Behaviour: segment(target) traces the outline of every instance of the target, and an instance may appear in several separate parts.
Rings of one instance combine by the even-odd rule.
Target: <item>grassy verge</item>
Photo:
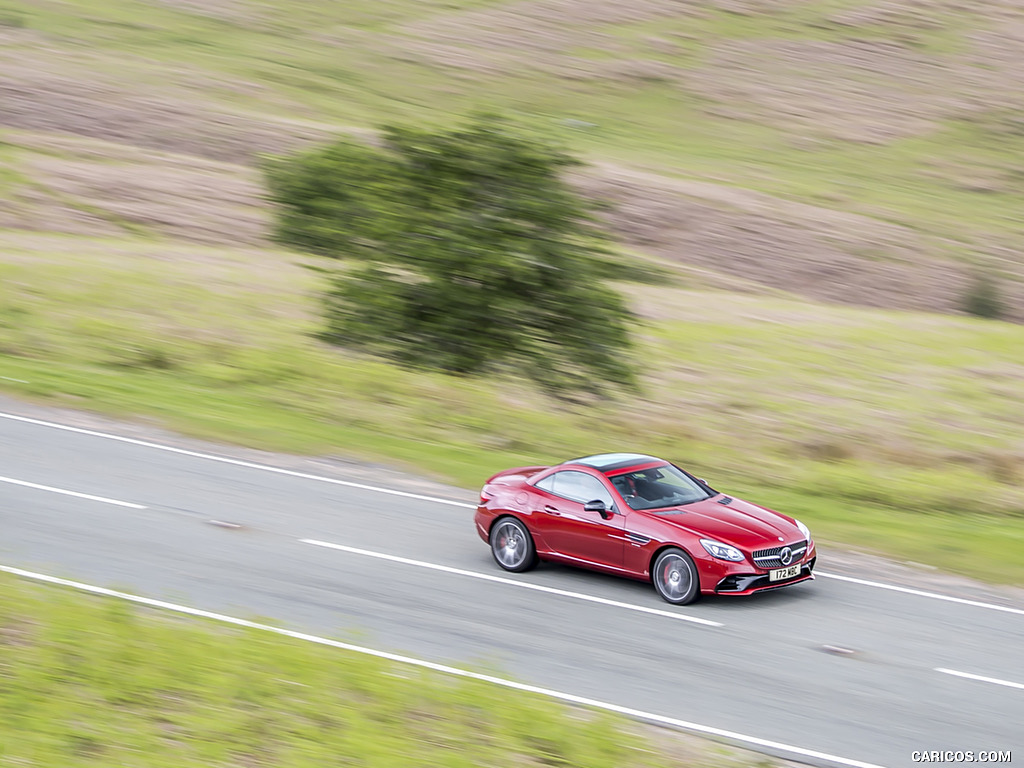
[[[264,448],[312,454],[341,454],[400,464],[472,488],[494,469],[606,450],[636,449],[667,456],[701,473],[715,485],[801,516],[824,539],[859,546],[997,582],[1024,582],[1024,465],[1019,438],[1024,412],[1024,328],[1000,323],[808,305],[779,299],[629,285],[634,304],[647,315],[637,354],[645,377],[643,397],[584,404],[554,402],[516,380],[473,380],[412,371],[314,343],[316,275],[277,251],[212,249],[142,242],[20,237],[6,242],[0,274],[0,388],[22,396],[115,414],[146,416],[189,434]]]
[[[700,759],[683,761],[643,743],[634,726],[609,715],[569,709],[549,700],[476,681],[456,679],[255,630],[237,630],[102,599],[26,584],[0,573],[0,763],[47,768],[126,765],[149,768],[201,765],[290,768],[331,765],[389,768],[414,765],[453,768],[552,765],[585,768],[665,768],[710,765],[764,765],[764,759],[703,741]]]

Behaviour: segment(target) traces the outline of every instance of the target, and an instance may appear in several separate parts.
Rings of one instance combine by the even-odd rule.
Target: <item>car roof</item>
[[[567,461],[563,464],[579,464],[591,467],[604,473],[636,465],[654,462],[667,463],[660,459],[649,455],[632,453],[609,453],[587,456]]]

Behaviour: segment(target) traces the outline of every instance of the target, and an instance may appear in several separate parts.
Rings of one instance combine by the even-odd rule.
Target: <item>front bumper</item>
[[[813,569],[816,563],[816,556],[812,556],[809,560],[802,564],[800,573],[796,576],[786,580],[771,582],[767,572],[763,573],[730,574],[721,580],[715,587],[715,594],[732,595],[746,595],[790,586],[795,584],[814,579]]]
[[[769,582],[769,572],[775,568],[763,568],[754,564],[749,555],[741,562],[732,562],[714,558],[709,555],[701,556],[704,552],[697,552],[694,558],[701,580],[701,590],[703,594],[742,595],[784,587],[812,579],[817,557],[816,544],[811,540],[801,560],[792,564],[802,566],[799,575],[783,581]]]

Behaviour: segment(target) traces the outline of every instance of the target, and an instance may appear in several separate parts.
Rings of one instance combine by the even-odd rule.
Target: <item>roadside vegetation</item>
[[[460,679],[252,629],[243,630],[48,587],[38,587],[0,573],[0,763],[45,768],[132,766],[139,768],[196,766],[300,768],[341,765],[363,768],[433,767],[458,768],[558,765],[573,768],[693,768],[728,765],[738,768],[766,765],[764,757],[684,736],[642,734],[639,726],[609,714],[569,708],[545,698],[470,680]]]
[[[479,379],[411,369],[318,342],[320,276],[283,252],[24,236],[9,243],[0,270],[0,341],[3,389],[26,397],[123,416],[131,413],[201,437],[300,453],[353,456],[398,464],[473,489],[494,469],[626,448],[663,455],[694,469],[721,488],[801,516],[821,538],[1010,584],[1024,579],[1024,496],[1020,437],[1024,415],[1024,327],[985,320],[840,308],[779,298],[686,288],[682,273],[674,286],[616,283],[645,318],[636,339],[641,394],[605,400],[555,400],[520,378]]]

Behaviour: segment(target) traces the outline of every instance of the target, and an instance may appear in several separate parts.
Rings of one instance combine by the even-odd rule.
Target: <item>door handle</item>
[[[561,512],[553,506],[549,505],[544,505],[543,510],[548,513],[556,516],[560,516]]]

